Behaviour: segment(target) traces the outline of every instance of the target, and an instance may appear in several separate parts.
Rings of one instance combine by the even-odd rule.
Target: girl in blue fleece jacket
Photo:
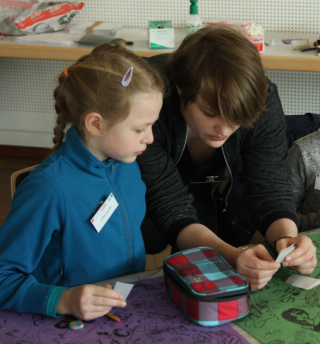
[[[64,314],[71,314],[81,319],[92,319],[106,314],[113,306],[122,307],[126,305],[121,295],[108,286],[96,286],[91,283],[118,276],[143,271],[145,267],[145,251],[140,226],[145,214],[145,187],[135,160],[153,140],[152,125],[157,120],[162,103],[163,82],[159,74],[141,58],[121,47],[103,45],[94,49],[92,53],[81,58],[59,75],[58,85],[54,92],[57,121],[54,130],[54,153],[35,168],[32,172],[19,186],[14,196],[11,209],[0,230],[0,309],[37,313],[54,317]],[[64,140],[65,128],[70,125],[69,129]]]

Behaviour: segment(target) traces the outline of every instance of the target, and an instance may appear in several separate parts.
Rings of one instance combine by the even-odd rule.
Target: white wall
[[[10,58],[0,58],[0,144],[42,147],[52,147],[52,130],[54,126],[55,118],[52,93],[55,86],[55,78],[66,66],[72,64],[68,61],[42,60]],[[217,18],[227,20],[253,20],[270,32],[282,31],[287,33],[286,38],[290,38],[290,32],[307,33],[320,33],[320,1],[314,0],[262,0],[198,0],[199,13],[202,18]],[[182,28],[189,9],[189,0],[86,0],[83,10],[74,18],[73,23],[100,20],[105,22],[122,23],[129,27],[136,27],[145,28],[148,20],[171,20],[176,28]],[[320,113],[319,91],[320,81],[320,74],[309,72],[267,71],[268,77],[277,84],[284,109],[286,115],[295,114],[302,114],[308,112]]]

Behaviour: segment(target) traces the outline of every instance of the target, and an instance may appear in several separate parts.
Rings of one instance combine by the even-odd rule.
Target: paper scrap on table
[[[132,284],[125,283],[117,281],[113,289],[117,292],[121,294],[123,297],[123,301],[125,301],[126,300],[134,285]]]
[[[42,44],[42,43],[46,44],[61,45],[71,45],[76,43],[74,42],[82,37],[82,35],[75,35],[69,34],[65,32],[57,32],[55,33],[48,33],[33,35],[29,35],[16,38],[15,41],[20,42],[25,42]]]
[[[293,251],[295,250],[295,247],[293,243],[292,245],[286,248],[281,251],[280,252],[276,260],[274,261],[281,264],[283,262],[287,255],[288,255]]]
[[[315,278],[307,277],[299,275],[291,275],[286,281],[286,283],[291,285],[297,287],[304,289],[309,290],[319,285],[320,285],[320,280]]]
[[[92,27],[92,32],[90,33],[103,34],[108,34],[111,32],[115,32],[120,29],[124,26],[123,24],[119,24],[98,22],[86,22],[71,26],[68,26],[69,32],[69,33],[74,34],[82,34],[88,33],[86,29]]]
[[[126,40],[127,41],[147,41],[148,39],[148,31],[144,29],[124,28],[125,29],[118,30],[115,35],[115,38],[122,38]]]

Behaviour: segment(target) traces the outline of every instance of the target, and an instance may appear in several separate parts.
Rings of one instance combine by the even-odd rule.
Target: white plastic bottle
[[[197,0],[190,0],[191,5],[190,6],[190,13],[188,17],[187,18],[185,26],[186,28],[186,35],[192,34],[201,28],[202,28],[202,21],[199,15],[198,14]]]

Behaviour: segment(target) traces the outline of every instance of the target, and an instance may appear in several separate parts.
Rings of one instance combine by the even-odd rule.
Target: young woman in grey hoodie
[[[217,225],[217,209],[222,205],[222,212],[228,205],[228,198],[239,158],[242,155],[244,177],[247,181],[246,202],[254,224],[270,244],[274,245],[278,252],[288,246],[295,244],[296,248],[282,264],[304,273],[311,273],[316,265],[315,247],[310,239],[304,236],[297,237],[298,220],[288,177],[287,152],[284,117],[276,86],[266,79],[260,56],[255,46],[237,31],[224,27],[206,27],[185,38],[179,48],[172,54],[158,55],[148,59],[168,80],[171,91],[170,96],[166,97],[158,121],[153,125],[154,142],[148,146],[145,153],[137,159],[143,179],[147,186],[147,215],[171,245],[180,250],[200,246],[209,246],[223,253],[228,262],[257,289],[262,288],[280,267],[271,257],[263,245],[241,250],[225,242],[233,235]]]

